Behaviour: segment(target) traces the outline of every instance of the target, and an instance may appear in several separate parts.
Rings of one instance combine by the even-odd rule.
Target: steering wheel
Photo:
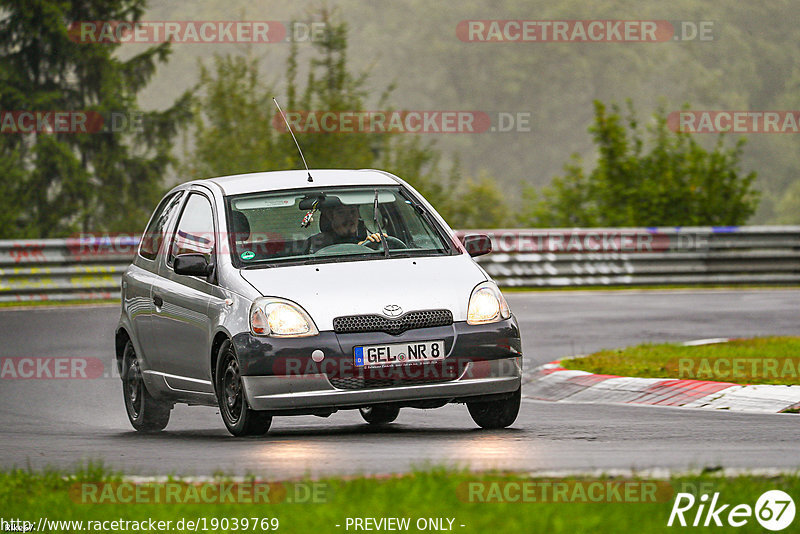
[[[397,238],[390,236],[383,235],[381,240],[385,240],[386,244],[389,249],[404,249],[408,248],[406,244],[401,240]],[[380,242],[374,242],[369,240],[364,243],[360,246],[364,246],[374,250],[379,250],[382,246]]]

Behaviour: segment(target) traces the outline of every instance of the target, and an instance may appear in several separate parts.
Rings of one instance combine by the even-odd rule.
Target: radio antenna
[[[285,123],[289,132],[293,139],[300,155],[308,175],[307,182],[313,182],[313,179],[311,175],[307,164],[301,149],[299,145],[288,121],[285,115],[277,101],[275,97],[272,98]]]

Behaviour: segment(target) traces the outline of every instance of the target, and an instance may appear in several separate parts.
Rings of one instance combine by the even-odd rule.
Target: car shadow
[[[230,442],[263,441],[278,438],[293,437],[291,438],[303,437],[322,438],[348,436],[387,436],[416,438],[421,436],[432,437],[453,437],[507,435],[522,434],[525,430],[513,427],[497,430],[486,430],[478,428],[424,427],[396,424],[378,427],[366,424],[343,425],[318,428],[303,427],[299,428],[283,428],[271,430],[262,436],[234,437],[224,429],[196,429],[166,430],[155,433],[144,433],[132,431],[115,434],[118,438],[126,440],[169,441],[201,441],[214,442],[221,441]]]

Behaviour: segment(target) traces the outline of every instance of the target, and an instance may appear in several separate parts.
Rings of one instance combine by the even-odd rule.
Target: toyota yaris
[[[370,425],[392,423],[401,408],[437,408],[449,403],[465,403],[474,421],[482,428],[504,428],[514,423],[519,409],[522,353],[519,328],[499,288],[472,258],[492,250],[487,236],[469,235],[461,243],[429,203],[404,181],[388,173],[374,170],[315,170],[254,173],[189,182],[172,189],[158,205],[144,233],[134,261],[122,277],[121,315],[116,331],[116,361],[122,380],[125,407],[132,426],[139,431],[163,430],[175,403],[218,407],[228,431],[237,436],[267,433],[274,416],[307,415],[327,416],[339,410],[356,408]]]

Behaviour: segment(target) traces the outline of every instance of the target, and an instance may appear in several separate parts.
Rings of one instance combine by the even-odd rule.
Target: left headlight
[[[508,319],[511,314],[510,309],[502,294],[495,284],[491,282],[484,282],[474,288],[469,301],[467,323],[473,325],[490,323]]]
[[[273,298],[258,298],[252,305],[250,311],[250,325],[251,331],[254,335],[263,336],[286,337],[304,337],[318,335],[318,331],[312,319],[300,306],[285,300]]]

